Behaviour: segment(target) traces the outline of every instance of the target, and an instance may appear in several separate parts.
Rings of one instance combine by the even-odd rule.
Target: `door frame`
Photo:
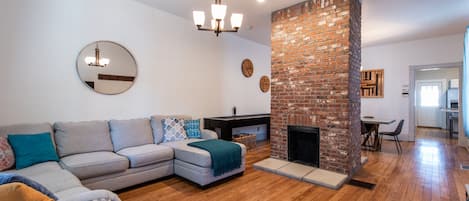
[[[409,68],[409,141],[415,141],[416,135],[416,112],[415,108],[416,104],[416,95],[415,97],[416,89],[416,83],[415,77],[416,71],[423,69],[432,68],[450,68],[459,67],[459,82],[461,87],[462,80],[463,62],[444,63],[440,64],[420,65],[410,65]],[[459,124],[459,145],[465,146],[463,140],[464,132],[462,132],[461,124]],[[462,108],[463,107],[459,106],[459,119],[462,119]],[[459,94],[461,101],[461,88],[459,88],[460,93]]]
[[[440,93],[443,94],[445,89],[449,88],[448,87],[446,82],[448,82],[448,80],[446,79],[436,79],[432,80],[415,80],[415,95],[418,90],[417,86],[422,83],[441,83]],[[417,105],[419,104],[417,100],[418,100],[418,96],[416,96],[415,99],[415,106],[416,108],[420,107]],[[416,122],[416,127],[418,124],[418,110],[416,110],[416,118],[415,116]],[[444,105],[446,108],[446,100],[444,100],[441,102],[442,100],[439,101],[442,106],[444,101]],[[438,125],[439,123],[439,126],[442,123],[443,119],[439,119]],[[441,127],[442,129],[445,128],[445,125],[441,125],[443,127]],[[441,97],[438,98],[442,99],[441,98]]]

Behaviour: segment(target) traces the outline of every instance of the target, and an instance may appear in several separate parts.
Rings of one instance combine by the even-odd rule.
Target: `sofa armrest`
[[[91,191],[85,192],[69,197],[64,199],[60,199],[60,201],[121,201],[119,197],[114,193],[110,191],[106,190],[93,190]]]
[[[202,139],[218,139],[218,137],[217,133],[211,130],[206,129],[202,129],[201,131],[201,135]]]

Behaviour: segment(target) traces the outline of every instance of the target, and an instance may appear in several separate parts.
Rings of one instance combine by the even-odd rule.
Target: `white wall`
[[[0,23],[3,27],[0,31],[0,59],[2,63],[0,70],[0,125],[19,123],[92,120],[99,119],[147,117],[152,114],[188,114],[196,117],[226,115],[231,114],[231,105],[239,105],[242,113],[268,113],[269,95],[231,88],[232,83],[238,83],[245,88],[254,88],[258,85],[250,86],[253,79],[247,80],[236,77],[241,74],[239,58],[246,56],[252,58],[259,72],[270,72],[270,50],[266,52],[267,47],[227,34],[217,38],[212,33],[195,31],[192,22],[131,0],[72,0],[68,1],[56,0],[8,0],[2,2],[0,9]],[[90,90],[81,82],[76,72],[75,61],[80,50],[86,45],[97,40],[109,40],[122,44],[135,56],[138,66],[138,74],[135,85],[128,91],[120,95],[101,95]],[[245,97],[224,102],[226,93],[233,97]]]
[[[260,87],[260,78],[265,75],[271,78],[271,61],[265,59],[266,57],[271,58],[271,48],[267,46],[262,46],[250,41],[241,38],[242,42],[234,40],[225,41],[223,45],[227,51],[225,51],[223,67],[224,65],[223,82],[223,114],[232,114],[232,108],[236,106],[238,115],[247,114],[270,113],[270,90],[266,93],[261,92]],[[254,73],[250,78],[246,78],[241,72],[241,63],[246,58],[250,58],[254,66]]]
[[[404,140],[408,139],[409,133],[409,98],[401,95],[403,85],[409,85],[409,66],[414,65],[422,65],[461,62],[463,58],[463,44],[464,34],[458,34],[449,36],[406,42],[378,46],[366,47],[362,49],[362,64],[365,69],[384,69],[384,98],[373,99],[367,98],[362,98],[362,115],[371,115],[379,118],[394,119],[405,119],[404,127],[401,135]],[[382,126],[379,130],[393,130],[397,124],[386,126]]]

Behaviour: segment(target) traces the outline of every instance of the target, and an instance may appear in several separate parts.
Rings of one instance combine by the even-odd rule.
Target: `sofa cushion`
[[[42,133],[40,134],[29,134],[31,135],[18,134],[8,135],[8,139],[9,143],[13,149],[15,155],[16,169],[20,169],[28,167],[32,165],[44,162],[51,161],[58,161],[59,159],[52,141],[50,133]]]
[[[52,126],[48,123],[42,123],[40,124],[20,124],[0,127],[0,136],[2,136],[6,137],[11,134],[22,134],[41,133],[50,133],[51,135],[52,141],[55,142],[54,139],[53,131]]]
[[[43,163],[38,164],[19,170],[11,170],[1,172],[3,173],[15,173],[28,177],[32,177],[37,175],[42,174],[45,172],[62,170],[62,169],[58,162],[45,162]]]
[[[35,165],[19,170],[14,170],[4,171],[7,173],[15,173],[29,178],[39,183],[45,187],[49,190],[54,193],[67,189],[76,187],[81,186],[81,182],[73,175],[69,171],[63,170],[57,162],[46,162]]]
[[[192,142],[201,141],[203,140],[199,139],[188,139],[190,140],[178,141],[174,142],[162,143],[161,145],[170,147],[174,149],[175,158],[179,160],[194,164],[203,167],[211,168],[211,160],[209,152],[208,152],[204,150],[193,147],[188,146],[187,144]]]
[[[162,121],[164,128],[164,133],[163,142],[181,141],[182,140],[188,139],[187,136],[186,132],[184,128],[184,121],[183,119],[171,118],[167,118],[163,120]]]
[[[87,122],[58,122],[54,124],[55,133],[55,137],[57,145],[58,154],[62,157],[74,154],[83,153],[102,151],[113,151],[113,147],[109,130],[109,126],[107,121],[91,121]]]
[[[131,168],[135,168],[144,166],[157,163],[163,161],[172,160],[174,157],[174,153],[172,148],[166,146],[162,146],[153,144],[144,145],[135,147],[131,147],[123,149],[116,153],[125,156],[129,159]]]
[[[187,137],[192,139],[193,138],[200,139],[201,137],[200,123],[200,119],[196,119],[198,120],[185,120],[184,123],[184,128],[186,131]]]
[[[115,152],[119,151],[124,148],[138,146],[148,144],[153,144],[153,139],[152,132],[150,122],[148,119],[133,119],[131,120],[111,120],[109,123],[111,131],[111,136]]]
[[[64,168],[68,170],[78,177],[78,178],[83,179],[110,174],[125,171],[129,166],[129,161],[124,157],[119,155],[112,152],[92,152],[90,153],[86,153],[67,156],[61,159],[61,162]]]
[[[189,116],[179,115],[172,115],[174,116],[166,115],[155,115],[151,117],[151,126],[153,130],[154,142],[155,144],[159,144],[163,142],[163,139],[164,133],[162,120],[167,118],[171,118],[171,117],[179,119],[189,120],[193,119]]]
[[[15,162],[13,151],[6,137],[0,136],[0,171],[6,170],[11,168],[14,166]]]
[[[198,148],[188,146],[187,144],[193,142],[202,141],[202,139],[191,139],[187,140],[174,142],[162,143],[161,145],[170,147],[174,149],[175,157],[176,159],[189,163],[202,167],[211,168],[211,158],[209,152],[206,151]],[[244,157],[246,153],[246,148],[244,145],[237,143],[241,146],[242,150],[242,157]]]

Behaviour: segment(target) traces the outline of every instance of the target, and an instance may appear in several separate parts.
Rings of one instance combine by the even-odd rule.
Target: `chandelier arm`
[[[219,33],[226,32],[237,32],[240,30],[236,28],[235,29],[225,30],[220,30],[218,31],[217,29],[205,28],[201,27],[197,27],[197,30],[204,31],[208,31],[221,32]]]
[[[224,30],[221,32],[238,32],[238,29],[232,29],[230,30]]]
[[[198,25],[197,30],[204,31],[217,31],[215,29],[205,28],[204,28],[200,26],[199,27]]]

